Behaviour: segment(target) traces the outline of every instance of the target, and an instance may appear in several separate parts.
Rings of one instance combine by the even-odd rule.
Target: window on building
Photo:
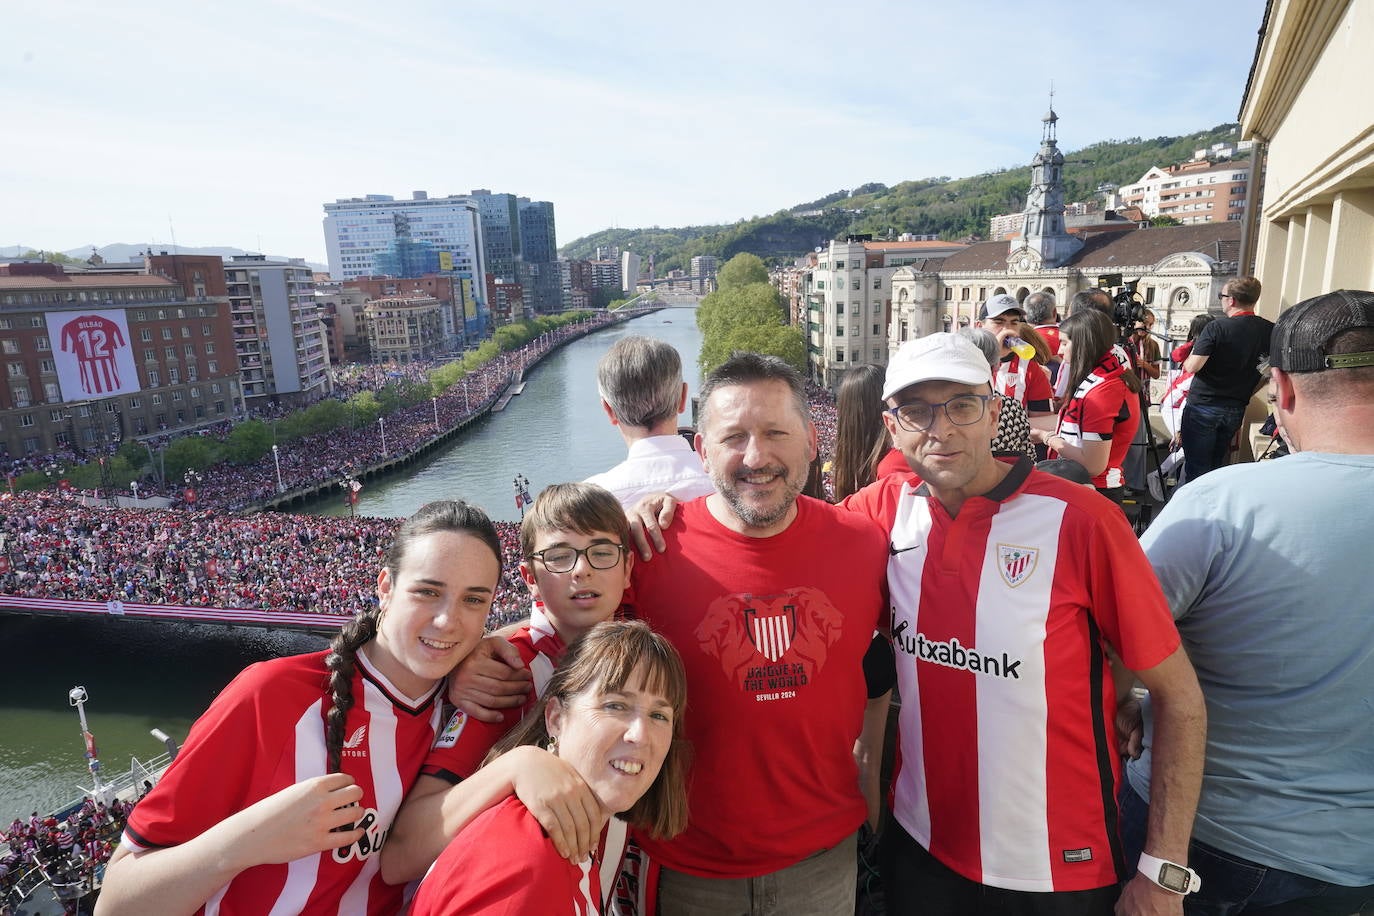
[[[60,388],[58,384],[54,383],[43,383],[44,391],[45,401],[50,403],[61,402],[61,397]]]
[[[26,377],[25,365],[21,362],[12,362],[7,365],[8,374],[10,378],[22,378]]]
[[[216,401],[214,407],[216,415],[223,415],[225,412],[225,405],[223,401]]]
[[[875,362],[879,361],[881,357],[880,354],[880,348],[874,346],[871,351],[871,359]]]
[[[141,398],[133,397],[129,399],[128,405],[131,410],[141,409],[142,405]]]
[[[953,289],[950,287],[946,287],[944,290],[944,301],[951,301],[953,297]]]
[[[175,360],[177,357],[177,353],[175,347],[166,347],[164,350],[164,355],[167,360]]]
[[[172,390],[172,402],[181,402],[183,399],[183,392],[179,389]],[[176,382],[176,379],[171,379],[172,382]]]
[[[195,344],[186,344],[184,347],[184,355],[188,358],[194,358],[196,354]]]
[[[862,264],[861,260],[851,260],[850,265],[851,269],[855,269],[856,270],[861,268]]]
[[[835,352],[835,362],[843,362],[845,359],[845,350],[837,348],[834,352]]]
[[[155,406],[161,405],[163,402],[163,396],[159,393],[154,393],[151,397],[151,403]]]
[[[836,315],[841,316],[845,314],[845,302],[835,302],[836,310]]]
[[[154,386],[161,386],[161,376],[159,370],[155,369],[148,369],[148,375],[149,385]]]
[[[24,428],[29,428],[35,425],[34,415],[30,414],[22,414],[20,417],[20,426]],[[27,406],[27,404],[17,405],[18,406]]]
[[[12,320],[7,318],[2,318],[0,321],[0,329],[4,330],[8,330],[12,329]],[[7,300],[12,297],[6,297]]]
[[[213,341],[204,343],[204,352],[208,355],[215,354],[215,345]]]
[[[152,334],[152,330],[148,328],[145,328],[140,331],[140,338],[142,342],[151,342],[153,336]]]
[[[212,383],[211,388],[212,394],[220,394],[222,389],[220,383]]]
[[[61,423],[65,422],[66,416],[63,410],[58,409],[56,410],[51,410],[49,415],[51,423]]]
[[[17,340],[11,339],[4,339],[0,341],[0,352],[7,354],[18,354],[20,351]]]
[[[861,279],[858,277],[854,277],[851,282],[851,289],[857,290],[861,289]]]
[[[40,369],[42,373],[55,373],[55,362],[51,359],[42,359],[40,362]]]
[[[183,325],[181,328],[181,337],[184,339],[188,339],[192,336],[191,333],[191,329],[187,326]]]
[[[172,329],[164,327],[162,330],[162,339],[165,341],[169,341],[173,339]]]
[[[202,324],[202,336],[212,336],[213,330],[212,325],[208,324]]]
[[[44,319],[42,315],[35,315],[30,316],[29,323],[31,328],[40,328],[44,326]],[[56,297],[54,296],[52,301],[56,301]]]
[[[874,323],[872,326],[872,334],[875,336],[881,335],[881,327],[879,323]]]
[[[845,335],[845,326],[841,324],[836,326],[836,337]]]
[[[882,289],[882,276],[878,276],[873,278],[872,284],[872,288],[876,290]]]
[[[30,406],[30,391],[26,385],[11,385],[11,395],[16,407],[23,408]]]
[[[960,290],[961,294],[960,297],[961,301],[968,301],[970,298],[971,288],[965,287]]]
[[[176,384],[180,382],[180,370],[176,367],[168,367],[168,375],[169,383]]]

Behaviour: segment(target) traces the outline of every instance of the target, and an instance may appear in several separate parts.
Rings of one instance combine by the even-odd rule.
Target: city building
[[[491,294],[477,295],[473,280],[450,273],[433,273],[412,277],[360,277],[344,282],[342,288],[360,291],[366,297],[354,307],[356,316],[361,318],[360,306],[370,299],[415,294],[433,296],[441,304],[441,351],[456,352],[472,346],[489,335],[492,317],[487,305]],[[352,335],[366,344],[366,329],[355,320],[351,325]]]
[[[430,198],[425,191],[414,191],[410,200],[398,201],[388,195],[367,195],[361,198],[340,199],[323,205],[326,214],[323,223],[331,277],[341,280],[383,275],[408,277],[442,272],[470,282],[474,296],[485,297],[485,266],[480,205],[469,197]]]
[[[1255,271],[1265,287],[1258,310],[1272,318],[1282,309],[1330,289],[1374,289],[1374,130],[1374,94],[1360,89],[1367,79],[1369,48],[1374,47],[1374,6],[1362,0],[1269,0],[1240,114],[1242,138],[1258,142],[1254,159],[1264,164],[1262,207],[1251,208],[1252,222],[1247,225],[1244,264],[1256,263]]]
[[[496,324],[507,324],[528,317],[524,301],[524,290],[521,284],[494,280],[490,288],[490,304],[492,316]]]
[[[1163,168],[1153,167],[1135,183],[1121,187],[1118,192],[1121,207],[1137,206],[1148,219],[1159,216],[1172,217],[1184,225],[1242,219],[1245,211],[1251,163],[1247,161],[1228,161],[1214,162],[1204,158]]]
[[[641,275],[641,259],[639,255],[630,251],[624,251],[621,256],[621,290],[627,297],[632,297],[636,294]]]
[[[235,256],[223,267],[243,396],[249,407],[276,402],[294,407],[305,406],[330,394],[329,361],[325,334],[314,295],[312,270],[300,259],[270,260],[260,254]]]
[[[315,299],[323,320],[329,315],[333,321],[326,321],[326,330],[331,356],[331,364],[338,365],[348,362],[365,362],[368,358],[368,346],[363,315],[363,309],[371,297],[366,291],[355,286],[326,279],[323,283],[316,279],[315,286]]]
[[[527,198],[517,198],[521,255],[517,268],[517,279],[525,290],[526,306],[536,314],[556,313],[562,309],[562,294],[557,253],[554,205],[547,201],[531,201]]]
[[[716,277],[718,269],[718,260],[715,256],[705,255],[692,257],[689,263],[689,274],[694,280],[694,291],[702,295],[708,294],[716,289]]]
[[[443,307],[437,298],[423,294],[412,294],[372,299],[363,309],[371,362],[413,363],[433,359],[446,349],[443,331]]]
[[[112,449],[132,438],[195,427],[244,414],[223,270],[219,257],[168,256],[151,257],[146,264],[94,271],[70,270],[46,263],[0,263],[0,358],[5,364],[4,385],[0,385],[0,445],[11,456]]]
[[[962,249],[962,244],[938,241],[874,242],[866,235],[831,241],[828,248],[818,253],[815,266],[801,275],[800,286],[807,305],[805,331],[811,377],[818,383],[830,387],[836,386],[849,366],[868,363],[885,367],[889,350],[888,329],[892,304],[891,278],[900,267],[914,265],[923,272],[937,269],[942,259]]]
[[[522,256],[518,199],[515,195],[506,193],[493,193],[486,189],[474,189],[469,196],[476,205],[479,213],[486,273],[505,282],[514,282],[516,277],[516,263]]]

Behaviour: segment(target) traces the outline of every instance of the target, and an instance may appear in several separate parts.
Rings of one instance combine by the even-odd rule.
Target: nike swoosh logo
[[[891,544],[889,546],[891,556],[895,556],[901,553],[909,551],[917,548],[923,546],[921,543],[898,549],[895,545]]]

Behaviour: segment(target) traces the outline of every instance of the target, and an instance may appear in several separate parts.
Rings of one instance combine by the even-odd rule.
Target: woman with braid
[[[428,504],[400,527],[377,579],[378,604],[355,617],[324,651],[251,665],[222,692],[192,728],[184,747],[157,787],[137,805],[108,868],[97,910],[100,914],[221,914],[313,913],[390,914],[400,910],[402,888],[381,881],[378,856],[403,797],[414,782],[440,725],[440,695],[445,676],[479,642],[500,575],[500,544],[494,526],[481,510],[456,500]]]

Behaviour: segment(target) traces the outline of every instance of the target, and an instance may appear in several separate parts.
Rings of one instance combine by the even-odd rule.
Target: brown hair
[[[1069,364],[1060,370],[1069,372],[1067,392],[1067,397],[1072,398],[1081,384],[1108,354],[1115,343],[1117,335],[1115,326],[1106,314],[1094,308],[1086,308],[1072,314],[1060,324],[1061,337],[1068,337],[1072,343]],[[1142,383],[1128,364],[1121,376],[1130,392],[1139,394]]]
[[[373,606],[356,615],[332,640],[324,662],[329,672],[329,708],[326,718],[326,745],[328,770],[331,774],[340,770],[347,714],[353,705],[352,680],[358,650],[376,636],[381,608]],[[417,540],[436,532],[464,533],[477,538],[490,548],[497,560],[499,581],[502,553],[499,537],[489,517],[479,508],[459,500],[442,500],[426,504],[400,526],[385,556],[384,565],[393,578],[398,575],[406,555]]]
[[[573,482],[550,485],[540,493],[522,521],[520,532],[521,556],[527,558],[535,551],[538,532],[558,530],[573,531],[588,535],[596,531],[617,534],[621,544],[628,547],[630,540],[629,524],[623,508],[613,495],[599,485]]]
[[[877,466],[890,447],[891,442],[882,418],[884,407],[882,392],[885,373],[881,367],[865,364],[847,370],[839,386],[836,403],[836,431],[833,479],[835,500],[839,501],[875,480]]]
[[[1235,302],[1245,306],[1253,306],[1260,297],[1262,289],[1261,283],[1257,278],[1249,276],[1231,278],[1223,286],[1223,292],[1232,297]]]
[[[681,659],[669,641],[640,621],[607,621],[598,624],[570,646],[548,682],[544,694],[518,725],[494,746],[486,762],[515,747],[527,745],[544,746],[550,741],[544,714],[549,702],[556,697],[565,709],[573,698],[584,693],[622,690],[639,669],[643,671],[645,689],[664,695],[673,710],[672,739],[656,780],[623,816],[633,827],[646,831],[655,839],[669,839],[686,828],[688,817],[686,788],[687,746],[682,736],[687,693],[686,675]]]

